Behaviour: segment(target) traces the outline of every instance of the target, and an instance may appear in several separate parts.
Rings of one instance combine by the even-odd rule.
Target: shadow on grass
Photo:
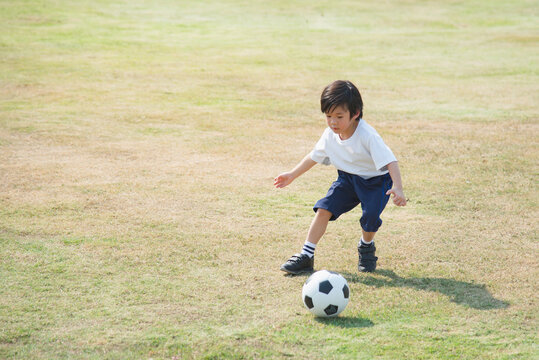
[[[340,316],[332,318],[315,318],[316,321],[325,325],[338,327],[345,328],[362,328],[371,327],[375,324],[370,320],[366,318],[356,317],[347,317]]]
[[[306,279],[311,275],[315,272],[314,271],[312,272],[308,272],[297,274],[283,273],[283,276],[289,278],[295,278],[304,277]]]
[[[382,287],[400,287],[437,292],[448,296],[452,302],[472,308],[483,310],[508,308],[509,303],[495,298],[490,294],[485,285],[481,285],[445,278],[417,277],[401,277],[391,270],[378,270],[372,275],[361,275],[349,273],[341,273],[347,278],[349,282],[356,283],[362,283],[369,286]]]

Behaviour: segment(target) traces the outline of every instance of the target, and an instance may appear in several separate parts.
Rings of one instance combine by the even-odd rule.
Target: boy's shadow
[[[472,308],[483,310],[508,308],[509,303],[505,301],[496,299],[490,294],[485,285],[480,285],[446,278],[414,277],[405,278],[398,275],[392,270],[377,270],[375,274],[384,276],[385,278],[376,277],[371,275],[363,276],[356,274],[343,272],[342,274],[349,282],[356,283],[362,283],[369,286],[382,287],[404,287],[437,292],[448,296],[452,302]]]

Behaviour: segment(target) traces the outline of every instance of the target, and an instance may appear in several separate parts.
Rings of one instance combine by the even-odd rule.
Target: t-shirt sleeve
[[[369,145],[369,149],[377,170],[382,171],[386,171],[388,164],[397,160],[395,156],[391,150],[384,142],[382,138],[377,134],[370,137]]]
[[[326,148],[326,132],[324,132],[324,133],[318,141],[313,149],[310,154],[311,159],[316,162],[324,165],[328,165],[332,164],[325,150]]]

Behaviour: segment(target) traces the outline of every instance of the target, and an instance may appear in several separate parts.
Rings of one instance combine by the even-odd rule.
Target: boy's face
[[[341,135],[341,138],[347,138],[351,136],[354,132],[357,127],[356,119],[359,117],[359,113],[352,116],[348,110],[345,106],[337,106],[325,113],[328,127],[332,129],[334,133]]]

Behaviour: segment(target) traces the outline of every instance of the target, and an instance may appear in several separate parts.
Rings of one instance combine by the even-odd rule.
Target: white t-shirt
[[[326,165],[332,164],[338,169],[349,173],[358,175],[366,179],[388,173],[387,165],[397,159],[374,128],[361,119],[354,133],[350,138],[343,140],[328,127],[326,129],[310,154],[311,159],[316,162]]]

